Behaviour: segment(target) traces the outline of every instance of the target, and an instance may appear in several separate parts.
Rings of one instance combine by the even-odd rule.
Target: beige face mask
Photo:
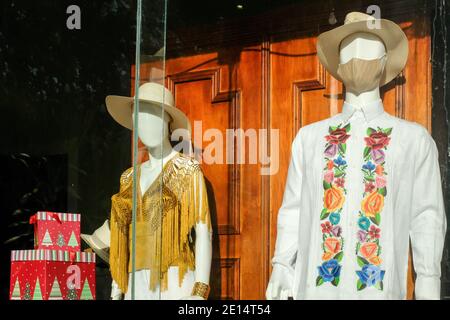
[[[378,86],[386,63],[386,53],[383,56],[377,59],[369,60],[353,58],[344,64],[339,64],[337,72],[345,86],[347,91],[357,94],[372,90]]]

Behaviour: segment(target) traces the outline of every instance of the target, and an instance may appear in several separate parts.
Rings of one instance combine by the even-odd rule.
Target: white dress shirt
[[[293,279],[293,299],[406,299],[409,244],[411,239],[414,267],[417,274],[415,293],[416,299],[440,299],[441,262],[446,225],[437,149],[434,141],[425,128],[418,124],[394,117],[384,111],[382,100],[378,99],[359,109],[345,102],[342,112],[328,119],[302,127],[292,144],[292,153],[282,206],[279,211],[276,243],[273,266]]]

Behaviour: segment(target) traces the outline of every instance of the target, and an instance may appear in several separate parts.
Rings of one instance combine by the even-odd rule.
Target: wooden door
[[[305,2],[275,10],[254,17],[245,28],[240,20],[232,22],[227,28],[193,28],[187,32],[179,29],[178,40],[183,37],[184,45],[180,46],[168,39],[168,58],[165,64],[166,84],[175,96],[176,105],[188,115],[194,129],[200,127],[193,121],[201,121],[202,133],[211,128],[222,133],[223,141],[217,142],[226,145],[225,129],[277,129],[279,133],[279,170],[275,175],[260,175],[261,163],[227,163],[201,164],[207,179],[215,237],[212,278],[212,299],[264,299],[276,237],[276,218],[282,199],[290,155],[290,145],[299,127],[331,116],[340,111],[343,103],[343,89],[341,83],[331,77],[319,63],[316,50],[316,37],[333,26],[328,25],[329,12],[323,12],[323,1],[313,2]],[[382,89],[384,105],[388,112],[402,118],[418,122],[431,129],[431,103],[430,26],[427,8],[419,1],[385,1],[381,8],[390,15],[382,17],[398,22],[407,34],[410,52],[406,68],[398,78]],[[365,1],[347,1],[335,14],[341,24],[348,11],[363,11]],[[203,150],[214,140],[211,135],[202,136],[194,131],[194,146]],[[152,63],[142,64],[141,73],[143,79],[149,78]],[[409,272],[408,298],[412,298],[413,276]],[[274,144],[269,134],[262,133],[270,144]],[[237,159],[236,151],[230,157]],[[270,28],[264,27],[270,22]]]

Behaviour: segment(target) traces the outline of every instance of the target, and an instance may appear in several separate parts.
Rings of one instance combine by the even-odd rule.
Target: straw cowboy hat
[[[154,82],[148,82],[143,84],[139,87],[138,100],[141,102],[145,102],[158,107],[169,114],[172,119],[170,125],[172,131],[180,128],[188,130],[189,135],[191,131],[190,122],[186,115],[179,109],[175,107],[174,98],[171,92],[162,85]],[[111,116],[120,124],[128,129],[132,130],[133,126],[132,116],[133,112],[134,97],[129,97],[110,95],[106,97],[106,103],[107,109]]]
[[[109,258],[110,236],[109,222],[107,219],[102,226],[94,231],[93,235],[81,234],[81,238],[87,243],[102,260],[109,264]]]
[[[407,38],[400,26],[390,20],[382,19],[375,19],[373,16],[359,12],[351,12],[346,15],[344,25],[335,28],[319,35],[317,43],[317,51],[319,59],[322,64],[329,73],[338,80],[342,81],[337,73],[338,66],[340,62],[340,47],[341,41],[349,35],[358,32],[364,32],[376,35],[383,41],[386,51],[386,65],[380,80],[380,86],[387,84],[399,74],[404,69],[408,56],[408,43]],[[379,28],[377,28],[373,21],[379,22]]]

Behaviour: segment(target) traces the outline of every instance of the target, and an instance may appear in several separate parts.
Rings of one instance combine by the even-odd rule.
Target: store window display
[[[206,299],[208,295],[212,252],[211,240],[212,236],[207,194],[203,175],[199,163],[194,159],[172,148],[170,140],[170,132],[180,128],[190,132],[190,123],[186,115],[174,106],[174,98],[169,90],[157,83],[145,83],[139,88],[138,136],[149,152],[149,160],[137,166],[137,183],[136,244],[135,299]],[[110,262],[113,284],[112,299],[121,299],[123,294],[126,300],[131,299],[132,259],[131,254],[132,220],[132,197],[133,167],[123,173],[120,179],[120,191],[112,197],[112,203],[110,223],[111,227]],[[106,102],[109,113],[120,124],[131,130],[133,126],[133,97],[108,96]]]
[[[391,116],[385,112],[379,88],[394,79],[404,68],[408,55],[408,42],[401,28],[391,20],[379,19],[357,12],[347,14],[344,25],[319,35],[317,46],[318,56],[324,68],[345,85],[346,91],[342,112],[330,118],[301,128],[292,145],[292,154],[282,206],[278,215],[277,241],[273,261],[273,270],[266,293],[267,299],[285,299],[289,296],[299,299],[405,299],[409,244],[411,238],[414,265],[417,275],[415,293],[417,299],[440,299],[440,268],[446,228],[446,222],[436,144],[423,126]]]

